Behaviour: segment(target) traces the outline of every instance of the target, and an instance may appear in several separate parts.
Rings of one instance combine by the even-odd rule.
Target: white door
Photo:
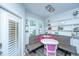
[[[1,10],[1,34],[2,46],[2,50],[3,54],[2,55],[14,56],[18,55],[16,56],[20,55],[20,41],[21,35],[20,37],[21,31],[20,33],[21,29],[20,31],[21,26],[20,28],[21,22],[21,18],[20,18],[15,15],[8,12],[4,10]]]

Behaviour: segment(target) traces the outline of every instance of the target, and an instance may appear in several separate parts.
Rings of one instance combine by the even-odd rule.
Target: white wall
[[[25,9],[23,5],[21,4],[13,3],[9,4],[11,3],[6,3],[4,4],[0,4],[1,6],[14,13],[21,17],[22,17],[22,23],[21,28],[22,26],[21,30],[21,34],[22,32],[21,37],[21,43],[22,41],[21,46],[21,53],[23,56],[24,52],[24,47],[25,49],[23,42],[24,44],[24,27],[25,15]]]
[[[16,14],[24,18],[25,14],[25,9],[23,5],[19,3],[1,3],[0,5],[11,11]]]
[[[76,8],[77,9],[70,10],[60,14],[57,14],[57,15],[53,15],[49,17],[48,20],[50,20],[50,22],[52,26],[55,26],[55,25],[58,26],[58,25],[66,25],[66,24],[76,24],[76,23],[79,23],[79,19],[76,19],[75,17],[74,18],[72,13],[73,13],[73,11],[76,11],[76,10],[79,11],[79,8]],[[61,30],[60,32],[58,31],[57,32],[59,32],[60,35],[68,35],[68,36],[71,36],[72,33],[71,32],[62,32]],[[65,26],[64,28],[65,30],[72,30],[73,26],[71,26],[70,27],[68,26],[68,27]],[[79,17],[79,14],[76,16]],[[60,21],[60,20],[64,20],[64,21]],[[52,31],[52,33],[54,33],[54,31]],[[51,31],[50,31],[51,32]],[[55,31],[56,32],[56,31]]]
[[[28,19],[29,20],[28,25],[29,25],[28,31],[30,32],[26,33],[26,42],[28,44],[29,43],[29,37],[31,33],[31,30],[36,30],[36,35],[39,35],[38,30],[39,29],[39,25],[41,23],[42,24],[42,29],[41,29],[42,32],[40,33],[43,34],[44,33],[44,21],[43,21],[44,19],[36,15],[29,12],[26,12],[26,19]],[[36,26],[30,26],[30,22],[32,20],[35,22]],[[28,36],[28,37],[27,36]],[[28,38],[28,39],[27,39]]]

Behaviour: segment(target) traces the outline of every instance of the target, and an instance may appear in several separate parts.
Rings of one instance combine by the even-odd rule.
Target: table
[[[59,42],[57,40],[53,39],[43,39],[40,41],[44,44],[58,44]]]
[[[53,53],[55,57],[56,55],[57,46],[59,43],[57,40],[53,39],[42,39],[41,41],[44,45],[45,50],[44,53],[48,56],[52,54]],[[54,45],[56,46],[53,46]]]

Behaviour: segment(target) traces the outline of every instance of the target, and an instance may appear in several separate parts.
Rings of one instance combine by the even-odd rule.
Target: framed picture
[[[30,20],[30,26],[36,26],[36,24],[34,20]]]

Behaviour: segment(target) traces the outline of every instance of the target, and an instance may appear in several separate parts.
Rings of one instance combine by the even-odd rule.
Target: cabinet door
[[[70,40],[70,44],[73,46],[75,46],[78,54],[79,54],[79,39],[71,38]]]
[[[70,40],[70,44],[74,46],[79,46],[79,39],[71,38]]]

